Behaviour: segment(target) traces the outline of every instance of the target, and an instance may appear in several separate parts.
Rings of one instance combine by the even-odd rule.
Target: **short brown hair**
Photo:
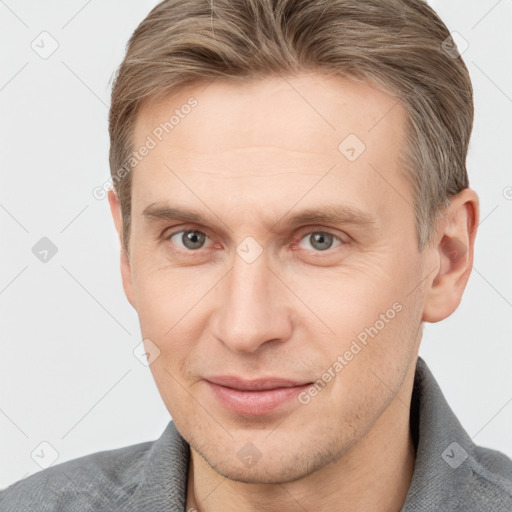
[[[430,242],[438,214],[450,204],[450,197],[469,186],[465,163],[473,122],[473,92],[468,70],[453,44],[449,31],[434,11],[422,0],[217,0],[211,5],[205,0],[165,0],[154,8],[133,33],[114,81],[109,119],[111,177],[120,202],[123,221],[122,244],[128,252],[131,214],[131,172],[125,168],[133,151],[133,133],[136,116],[145,101],[183,90],[188,85],[212,79],[233,80],[261,79],[270,76],[315,71],[364,81],[396,96],[408,114],[401,170],[412,185],[419,251]]]

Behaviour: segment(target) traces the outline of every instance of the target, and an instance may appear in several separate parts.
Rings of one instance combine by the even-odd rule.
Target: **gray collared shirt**
[[[90,455],[49,468],[12,485],[0,493],[0,511],[50,511],[83,512],[90,511],[157,512],[185,510],[189,456],[189,447],[171,421],[162,436],[156,441]],[[438,385],[423,359],[418,357],[411,406],[411,425],[417,453],[412,482],[401,512],[499,512],[512,511],[512,460],[500,452],[476,446],[461,425],[446,401]]]

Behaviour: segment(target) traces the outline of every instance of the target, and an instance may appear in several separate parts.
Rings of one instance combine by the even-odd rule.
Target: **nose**
[[[236,254],[232,269],[218,286],[217,293],[217,307],[211,317],[211,326],[214,336],[233,351],[241,353],[248,353],[255,352],[263,344],[271,341],[276,342],[283,342],[290,338],[293,328],[290,310],[290,297],[287,297],[285,287],[269,268],[267,259],[262,255],[250,264]]]

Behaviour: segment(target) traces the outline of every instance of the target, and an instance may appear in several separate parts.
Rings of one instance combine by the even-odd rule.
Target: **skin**
[[[400,511],[412,478],[415,456],[409,425],[409,406],[423,322],[437,322],[451,315],[458,306],[471,271],[479,208],[477,193],[468,188],[452,198],[452,204],[438,222],[432,244],[418,252],[411,188],[397,168],[404,132],[405,112],[393,97],[373,87],[342,78],[310,73],[286,78],[267,78],[241,84],[219,81],[191,86],[178,94],[145,105],[138,115],[134,137],[135,147],[140,147],[155,128],[193,95],[199,103],[134,169],[129,257],[121,250],[121,268],[125,294],[139,316],[142,334],[158,347],[160,354],[150,365],[156,384],[178,430],[191,446],[187,506],[202,511],[329,511]],[[365,328],[371,326],[396,303],[403,307],[307,405],[295,399],[262,417],[236,414],[217,401],[203,378],[214,375],[236,375],[247,379],[274,376],[315,383]],[[318,210],[327,204],[348,205],[365,211],[374,223],[358,225],[344,220],[288,225],[288,219],[306,209]],[[204,218],[197,222],[144,216],[144,209],[156,203],[197,210]],[[337,148],[350,132],[363,141],[367,149],[352,163]],[[248,235],[262,247],[262,253],[250,264],[235,251]],[[183,245],[182,230],[198,230],[207,235],[202,248],[190,249]],[[108,197],[119,236],[122,222],[117,196],[111,190]],[[320,232],[334,234],[330,248],[320,250],[310,235]],[[245,447],[262,456],[254,465],[244,464],[236,454]]]

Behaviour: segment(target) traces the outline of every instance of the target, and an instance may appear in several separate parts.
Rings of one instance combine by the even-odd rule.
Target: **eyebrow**
[[[303,224],[314,223],[341,224],[347,224],[363,226],[371,226],[377,223],[377,219],[370,214],[356,207],[346,205],[336,204],[330,205],[328,204],[317,207],[303,210],[292,216],[286,214],[273,224],[273,229],[276,225],[280,224],[292,227]],[[176,207],[167,204],[159,203],[152,203],[143,210],[142,215],[149,220],[178,220],[186,222],[208,223],[208,218],[199,212],[194,210]]]
[[[377,221],[372,215],[356,207],[346,205],[337,204],[333,205],[325,205],[312,209],[305,209],[289,218],[285,223],[291,226],[300,224],[313,223],[349,224],[358,225],[374,225]]]
[[[204,220],[204,218],[199,212],[170,206],[158,203],[152,203],[143,210],[142,215],[149,220],[181,220],[187,222],[200,222]]]

